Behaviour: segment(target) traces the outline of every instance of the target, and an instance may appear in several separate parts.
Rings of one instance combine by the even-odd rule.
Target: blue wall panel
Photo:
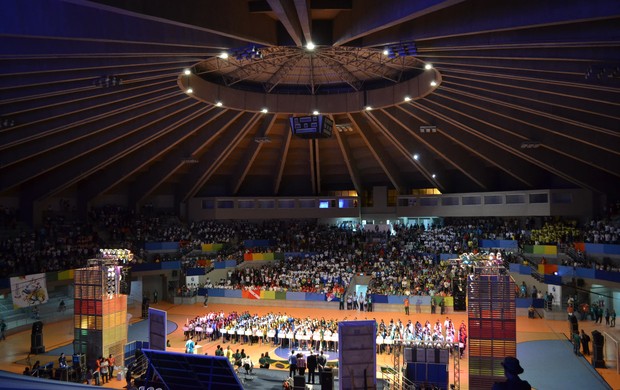
[[[179,250],[180,246],[181,245],[177,242],[147,242],[144,246],[145,250],[150,251],[156,251],[160,250],[173,251]]]
[[[308,301],[325,301],[325,294],[315,293],[305,293],[305,300]]]
[[[161,264],[161,268],[159,268],[163,270],[166,269],[180,269],[181,267],[180,261],[169,261],[165,262],[158,263]]]
[[[186,275],[189,276],[196,276],[205,275],[205,268],[188,268],[186,271]]]
[[[210,288],[212,289],[208,289],[209,295],[211,297],[225,297],[225,289],[218,289]]]
[[[597,279],[601,279],[603,280],[616,282],[620,282],[620,272],[614,272],[597,270],[596,269],[595,274]]]
[[[287,292],[286,295],[286,300],[305,300],[306,293],[302,292]]]
[[[585,278],[589,278],[593,279],[596,277],[595,272],[596,271],[592,268],[577,268],[576,270],[576,274],[578,277]]]
[[[228,298],[242,298],[242,291],[240,290],[225,290],[224,296]]]
[[[387,295],[373,294],[372,295],[373,303],[388,303],[388,297]]]

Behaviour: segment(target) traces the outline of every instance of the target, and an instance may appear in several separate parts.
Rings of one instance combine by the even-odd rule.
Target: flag
[[[44,273],[35,274],[10,278],[11,290],[14,308],[21,308],[33,306],[45,303],[49,300],[46,284],[46,277]]]

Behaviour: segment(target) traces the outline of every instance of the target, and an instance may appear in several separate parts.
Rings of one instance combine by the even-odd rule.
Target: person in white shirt
[[[241,359],[241,365],[246,371],[246,373],[252,373],[253,367],[253,363],[249,355],[247,355],[247,356]]]

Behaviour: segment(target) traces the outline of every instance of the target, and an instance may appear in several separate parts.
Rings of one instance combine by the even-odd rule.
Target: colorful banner
[[[40,274],[35,274],[18,277],[14,277],[10,278],[11,289],[13,304],[14,308],[24,308],[45,303],[49,300],[46,284],[46,277],[44,273],[38,273]]]
[[[260,289],[256,289],[254,290],[242,290],[242,298],[251,299],[261,299],[261,293]]]

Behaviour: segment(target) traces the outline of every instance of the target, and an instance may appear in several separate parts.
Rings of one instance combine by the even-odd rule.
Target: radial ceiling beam
[[[310,1],[306,0],[294,0],[295,7],[300,25],[306,43],[312,42],[312,28],[310,10]]]
[[[332,70],[336,72],[340,79],[348,84],[356,91],[358,91],[362,88],[363,82],[356,77],[350,72],[339,62],[329,57],[325,56],[320,56],[321,60],[327,64],[330,65]]]
[[[474,183],[482,190],[487,190],[491,187],[490,179],[483,169],[482,169],[471,160],[464,158],[462,149],[455,147],[455,142],[444,132],[440,129],[435,133],[421,135],[417,130],[418,126],[422,124],[427,126],[427,122],[402,107],[405,105],[400,105],[382,111],[388,118],[396,124],[412,139],[417,143],[424,145],[428,150],[434,153],[460,172],[462,176],[469,178]],[[390,129],[396,137],[396,129]],[[438,168],[433,168],[433,172],[438,172]],[[425,160],[420,163],[425,165]]]
[[[166,153],[159,156],[151,161],[147,171],[136,177],[130,193],[130,204],[135,205],[139,204],[143,201],[160,186],[180,170],[183,165],[193,163],[199,160],[194,156],[199,151],[199,147],[213,138],[219,128],[227,126],[226,124],[238,118],[241,113],[237,111],[221,109],[207,111],[197,118],[201,122],[193,127],[191,136],[184,139],[183,142],[172,148],[168,147],[162,151]]]
[[[520,30],[565,24],[576,24],[587,21],[617,18],[620,13],[620,2],[611,2],[607,0],[594,0],[586,2],[564,2],[560,8],[553,2],[542,2],[535,0],[521,0],[516,7],[508,7],[502,2],[488,2],[482,8],[471,2],[463,2],[440,12],[426,15],[420,20],[406,20],[400,24],[391,26],[385,25],[385,29],[367,32],[363,37],[363,46],[374,46],[410,40],[414,37],[418,43],[431,39],[435,40],[460,36],[479,35],[483,40],[484,44],[488,44],[488,34],[496,32],[518,34]],[[445,23],[446,20],[460,21],[463,15],[468,15],[468,23]],[[515,15],[524,15],[528,17],[515,17]]]
[[[194,165],[188,174],[180,184],[177,189],[177,196],[178,200],[185,202],[197,194],[211,177],[247,134],[250,129],[254,126],[262,114],[256,113],[242,112],[240,116],[234,121],[230,122],[225,126],[217,131],[221,135],[212,137],[213,141],[210,146],[204,145],[199,156],[199,163]]]
[[[0,153],[4,160],[0,168],[0,191],[20,184],[34,177],[49,172],[74,158],[91,155],[96,148],[85,150],[85,143],[81,142],[91,138],[96,139],[95,146],[107,145],[122,136],[126,136],[128,132],[120,128],[125,124],[132,121],[134,131],[152,122],[147,116],[154,111],[163,113],[173,109],[178,103],[178,90],[171,94],[164,94],[156,98],[146,99],[142,102],[137,104],[129,104],[122,108],[97,115],[89,111],[92,116],[82,120],[72,120],[70,125],[53,127],[48,124],[51,128],[36,135],[28,136],[24,134],[23,140],[16,139],[14,143],[9,141],[8,137],[3,137],[4,145],[0,145]],[[187,101],[182,104],[191,105],[192,101]],[[65,113],[70,113],[67,106]],[[10,168],[11,174],[6,173]]]
[[[276,161],[279,163],[276,171],[276,175],[274,179],[273,188],[273,194],[276,195],[279,193],[279,189],[281,184],[284,170],[287,159],[289,148],[292,138],[292,131],[285,131],[285,139],[281,146],[280,151],[278,155],[282,157]]]
[[[502,146],[497,144],[494,138],[463,124],[455,118],[440,111],[442,107],[438,107],[434,104],[427,104],[423,105],[416,101],[412,101],[409,105],[403,108],[410,112],[425,113],[429,118],[433,118],[437,123],[442,126],[442,130],[460,146],[522,183],[529,188],[535,188],[536,186],[534,182],[523,177],[524,172],[530,172],[537,167],[513,156],[509,153],[498,153]],[[429,98],[427,103],[431,103]]]
[[[316,143],[314,139],[308,139],[309,157],[310,158],[309,165],[311,185],[313,195],[319,194],[318,174],[317,165],[317,157],[318,159],[317,152]]]
[[[97,196],[113,188],[133,175],[147,167],[157,160],[173,157],[179,146],[193,139],[192,135],[196,132],[196,128],[193,124],[200,118],[208,123],[216,117],[221,112],[212,110],[212,107],[203,107],[185,116],[182,116],[176,121],[165,128],[161,136],[147,142],[141,143],[140,148],[107,166],[96,175],[91,175],[80,183],[79,188],[80,196],[84,202],[88,202]],[[137,192],[147,191],[151,189],[145,181],[139,185],[132,185],[132,194],[134,187]],[[161,175],[162,171],[158,169],[156,174]],[[179,158],[180,164],[183,158]]]
[[[248,149],[243,154],[242,160],[238,165],[235,173],[229,181],[234,184],[232,193],[235,195],[237,194],[251,167],[258,155],[263,145],[263,142],[256,141],[251,143]],[[263,118],[257,131],[255,134],[255,139],[263,138],[267,136],[269,130],[274,123],[276,118],[276,114],[267,114]]]
[[[248,42],[269,45],[277,45],[276,22],[267,15],[249,12],[247,2],[239,1],[221,1],[183,0],[182,5],[169,1],[137,0],[128,0],[120,2],[116,0],[63,0],[63,2],[77,4],[84,7],[74,12],[83,17],[90,17],[87,8],[92,8],[97,18],[104,13],[113,15],[111,20],[108,16],[101,20],[94,19],[88,24],[82,19],[81,24],[94,31],[94,25],[108,36],[115,33],[114,29],[105,28],[109,25],[118,25],[120,18],[123,27],[117,30],[123,35],[122,39],[126,41],[127,29],[134,26],[138,37],[144,35],[147,41],[152,41],[145,35],[162,36],[161,42],[166,42],[165,37],[174,29],[182,28],[181,32],[184,36],[184,42],[195,40],[206,46],[218,47],[223,49],[242,46]],[[188,34],[195,34],[199,32],[207,33],[202,37],[188,37]],[[31,13],[41,6],[29,7]],[[51,8],[57,7],[56,2],[50,4]],[[75,22],[80,23],[79,15]],[[58,20],[67,20],[61,16]],[[168,28],[162,29],[162,24]],[[141,34],[140,29],[145,30]]]
[[[264,84],[264,88],[267,93],[270,93],[290,72],[290,71],[294,69],[297,64],[303,57],[301,56],[296,60],[291,60],[283,63],[274,73]]]
[[[302,38],[303,34],[302,29],[295,5],[292,0],[267,0],[267,1],[276,15],[278,19],[283,25],[297,46],[303,46],[303,42]]]
[[[439,170],[430,158],[426,160],[423,165],[419,160],[413,159],[414,152],[407,149],[401,141],[395,137],[385,124],[383,116],[380,110],[366,113],[375,125],[392,144],[395,148],[398,151],[425,177],[427,181],[443,191],[445,191],[445,186],[442,186],[438,180],[433,176],[433,172],[438,172]]]
[[[365,144],[372,154],[373,156],[397,191],[399,192],[405,189],[404,181],[399,172],[399,170],[395,163],[389,158],[390,154],[381,144],[377,136],[373,131],[374,123],[370,121],[368,117],[362,113],[347,113],[348,117],[359,132]]]
[[[355,5],[350,13],[344,13],[336,17],[334,24],[334,46],[345,46],[350,42],[364,37],[377,32],[453,5],[461,2],[465,0],[422,0],[418,1],[404,0],[376,1],[378,0],[360,0],[355,2]]]
[[[359,171],[354,163],[350,145],[349,144],[346,137],[342,135],[339,131],[335,130],[334,135],[337,141],[345,163],[355,189],[358,194],[362,194],[362,188]]]
[[[63,162],[44,169],[28,177],[28,181],[22,184],[22,189],[32,194],[35,200],[51,196],[74,185],[97,172],[117,160],[126,156],[143,145],[165,133],[165,128],[158,128],[158,124],[168,123],[175,114],[182,113],[189,109],[195,102],[188,102],[180,101],[163,111],[163,116],[154,121],[150,117],[145,115],[145,120],[138,126],[129,130],[121,126],[116,126],[97,138],[88,139],[88,144],[93,146],[87,147],[85,142],[75,142],[71,145],[71,149],[60,149],[54,152],[59,155],[65,153]]]

